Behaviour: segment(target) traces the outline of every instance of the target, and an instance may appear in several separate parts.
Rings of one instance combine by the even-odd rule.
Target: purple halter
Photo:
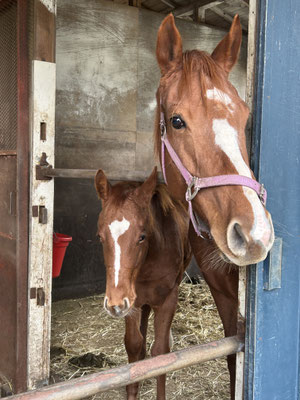
[[[167,184],[165,168],[165,147],[166,147],[171,158],[183,177],[187,185],[186,200],[188,203],[190,219],[197,235],[203,238],[202,232],[206,232],[210,238],[210,231],[208,227],[194,212],[192,206],[192,201],[201,189],[205,188],[229,185],[245,186],[254,190],[264,206],[266,204],[267,196],[267,192],[263,185],[251,178],[235,174],[229,175],[222,175],[211,177],[200,178],[192,175],[190,173],[184,166],[167,138],[167,132],[165,118],[163,111],[160,111],[160,118],[161,140],[161,157],[162,169],[165,182]]]

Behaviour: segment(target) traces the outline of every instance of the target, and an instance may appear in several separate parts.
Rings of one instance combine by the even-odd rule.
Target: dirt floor
[[[112,319],[103,309],[103,295],[80,299],[59,301],[53,304],[52,313],[51,377],[52,383],[70,379],[128,363],[123,343],[124,329],[124,320]],[[173,322],[172,329],[174,342],[173,351],[193,345],[212,341],[224,337],[223,329],[214,303],[206,284],[202,282],[198,284],[182,283],[180,290],[178,309]],[[212,400],[229,400],[229,376],[224,358],[181,370],[168,375],[167,382],[167,399]],[[145,380],[140,385],[140,399],[151,400],[156,399],[156,380]],[[89,400],[103,399],[110,400],[126,399],[124,388],[99,394],[89,398]],[[151,314],[149,323],[148,346],[148,355],[153,339],[152,324],[153,318]]]

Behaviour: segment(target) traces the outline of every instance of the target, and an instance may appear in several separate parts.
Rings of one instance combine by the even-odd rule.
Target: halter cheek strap
[[[185,168],[177,154],[168,140],[164,113],[161,110],[160,115],[161,143],[161,157],[162,169],[165,182],[167,184],[165,165],[165,146],[168,151],[169,155],[183,177],[187,185],[186,198],[188,205],[190,218],[197,235],[204,238],[202,232],[206,233],[211,238],[209,227],[194,213],[192,206],[192,201],[201,189],[228,185],[243,186],[249,187],[255,191],[259,197],[263,205],[266,205],[267,193],[263,185],[251,178],[235,174],[227,175],[223,175],[201,178],[191,175],[189,171]]]

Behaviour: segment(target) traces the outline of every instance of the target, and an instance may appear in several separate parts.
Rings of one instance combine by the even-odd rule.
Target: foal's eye
[[[138,242],[141,243],[145,240],[146,236],[147,235],[143,234],[141,235],[140,236]]]
[[[173,128],[177,129],[181,129],[186,127],[186,123],[185,122],[179,115],[174,115],[176,116],[172,116],[170,120],[172,124]]]

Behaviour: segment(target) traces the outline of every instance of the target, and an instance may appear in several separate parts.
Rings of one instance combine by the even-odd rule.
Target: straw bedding
[[[52,383],[70,379],[125,364],[127,360],[125,349],[123,344],[124,328],[124,320],[112,319],[103,309],[103,295],[80,299],[59,301],[53,304],[52,313],[51,377]],[[224,336],[222,325],[208,287],[201,281],[195,285],[187,282],[181,284],[177,311],[173,322],[172,329],[174,343],[173,350],[178,350],[186,347],[219,339]],[[229,400],[229,375],[227,371],[226,359],[222,358],[199,365],[191,367],[169,374],[167,380],[167,399],[212,400]],[[156,379],[143,381],[140,385],[140,399],[151,400],[156,398]],[[119,400],[125,398],[125,388],[121,388],[90,397],[89,400]],[[149,323],[148,344],[148,355],[153,339],[153,315],[151,314]]]

